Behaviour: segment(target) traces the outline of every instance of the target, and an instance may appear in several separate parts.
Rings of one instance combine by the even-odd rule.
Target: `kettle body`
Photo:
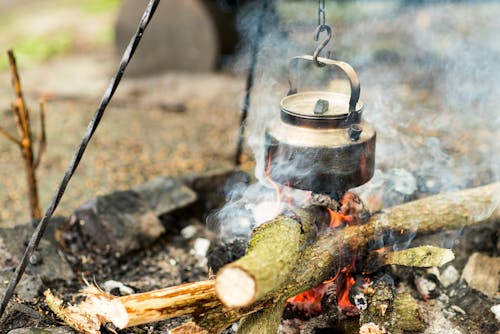
[[[265,132],[265,153],[267,173],[273,181],[294,188],[327,194],[334,198],[338,199],[349,189],[368,182],[374,174],[376,132],[370,124],[362,120],[363,104],[359,99],[360,88],[358,77],[350,65],[344,62],[318,57],[319,61],[323,64],[338,67],[348,76],[352,93],[348,95],[334,92],[320,91],[298,92],[294,85],[293,77],[289,79],[290,87],[288,95],[280,101],[280,121],[275,126],[267,128]],[[292,59],[290,67],[300,60],[313,61],[312,56],[305,55]]]

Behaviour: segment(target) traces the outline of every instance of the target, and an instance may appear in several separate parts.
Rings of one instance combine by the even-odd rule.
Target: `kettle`
[[[280,101],[280,121],[275,125],[265,129],[265,155],[268,176],[275,182],[294,188],[326,194],[335,199],[340,199],[346,191],[369,181],[374,174],[376,133],[373,127],[362,119],[363,103],[359,100],[360,88],[358,76],[352,67],[347,63],[326,58],[316,57],[320,64],[339,68],[347,77],[350,84],[350,95],[328,91],[316,91],[298,92],[292,72],[292,66],[297,71],[299,61],[314,61],[313,56],[305,55],[292,58],[289,65],[289,93]]]

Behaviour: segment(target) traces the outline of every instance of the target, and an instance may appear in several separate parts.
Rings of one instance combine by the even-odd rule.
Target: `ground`
[[[362,191],[375,208],[442,191],[453,190],[497,181],[500,175],[499,140],[500,119],[497,110],[500,94],[496,81],[500,72],[500,49],[498,41],[500,5],[495,3],[438,4],[419,7],[402,7],[396,2],[370,2],[342,5],[328,4],[327,21],[334,26],[333,57],[347,61],[355,67],[360,77],[365,108],[364,116],[377,130],[377,172],[375,178]],[[125,77],[82,161],[57,212],[65,216],[92,197],[131,187],[159,175],[179,175],[232,166],[234,158],[240,110],[243,99],[248,52],[242,51],[239,57],[227,61],[221,70],[213,73],[161,73],[153,77],[138,79]],[[37,102],[41,95],[49,96],[47,107],[48,150],[38,170],[42,211],[46,208],[92,116],[117,63],[111,34],[117,2],[101,8],[77,6],[55,1],[20,6],[7,14],[1,29],[6,32],[0,42],[0,51],[14,45],[19,54],[19,64],[24,91],[32,113],[34,128],[37,132]],[[247,160],[252,160],[254,151],[259,161],[263,124],[279,111],[279,99],[286,91],[286,66],[288,57],[312,52],[315,46],[312,36],[316,23],[315,8],[308,2],[282,1],[282,29],[267,28],[261,51],[251,109]],[[0,226],[5,227],[23,223],[30,220],[23,167],[18,149],[0,136]],[[0,60],[0,125],[16,133],[9,106],[13,98],[8,71]],[[342,82],[317,70],[313,75],[319,88],[346,90]],[[26,57],[30,37],[36,36],[34,57]],[[39,21],[46,29],[28,24]],[[45,39],[50,47],[43,47]],[[34,32],[47,31],[45,35]]]

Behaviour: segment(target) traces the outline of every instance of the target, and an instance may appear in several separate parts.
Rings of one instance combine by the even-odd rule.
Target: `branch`
[[[20,146],[25,166],[29,196],[29,200],[32,221],[41,218],[41,213],[39,205],[38,186],[35,169],[36,169],[33,151],[33,144],[30,126],[30,120],[29,111],[26,107],[24,100],[18,71],[15,57],[12,50],[7,51],[9,61],[12,80],[12,84],[16,98],[12,106],[12,110],[16,120],[19,137]],[[40,135],[45,137],[45,132]],[[43,111],[42,113],[42,118],[44,118]],[[42,123],[44,123],[44,119],[42,119]]]
[[[15,108],[14,112],[17,112],[19,117],[16,117],[19,126],[22,131],[23,135],[23,140],[27,135],[28,137],[30,132],[29,123],[29,114],[27,109],[26,109],[23,95],[15,56],[13,50],[9,49],[7,52],[9,60],[11,75],[12,84],[16,98],[14,104]]]
[[[0,134],[1,134],[7,138],[9,140],[16,144],[20,147],[22,147],[22,145],[21,141],[16,138],[16,137],[12,135],[5,129],[1,127],[0,128]]]
[[[43,97],[40,101],[39,105],[40,109],[40,129],[39,142],[38,151],[34,164],[34,169],[37,169],[40,163],[42,157],[46,150],[46,136],[45,115],[45,102],[47,101]]]
[[[352,260],[354,255],[357,259],[368,259],[369,252],[402,240],[413,238],[417,233],[421,235],[437,232],[443,230],[452,230],[474,225],[485,220],[500,218],[500,210],[498,206],[500,199],[500,183],[495,183],[490,185],[463,191],[432,196],[388,209],[371,217],[367,224],[356,226],[350,226],[321,235],[317,241],[307,248],[304,244],[294,245],[292,249],[280,249],[279,251],[286,254],[290,251],[294,252],[297,247],[303,249],[298,260],[292,257],[293,266],[282,260],[283,256],[269,248],[267,257],[265,254],[254,260],[254,252],[263,250],[250,247],[246,255],[237,261],[222,268],[217,275],[216,289],[219,297],[227,306],[247,306],[255,300],[286,292],[288,298],[309,289],[326,280],[331,273],[331,268],[342,268]],[[261,286],[261,268],[272,268],[271,277],[266,276],[268,284],[264,291],[256,293],[254,298],[247,298],[245,293],[234,296],[235,291],[250,291]],[[288,239],[297,240],[295,235],[281,231],[267,239],[270,248],[282,242],[286,243]],[[286,273],[293,269],[295,275],[286,275],[293,278],[284,283],[281,278],[283,269]],[[233,269],[242,263],[247,263],[243,270],[233,275]],[[265,224],[273,226],[278,220]],[[260,236],[257,230],[253,239]],[[238,281],[229,278],[243,277]],[[305,221],[302,216],[302,226]]]

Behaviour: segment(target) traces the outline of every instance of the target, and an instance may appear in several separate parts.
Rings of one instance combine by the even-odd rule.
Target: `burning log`
[[[156,321],[186,314],[193,314],[193,321],[174,330],[173,333],[218,333],[235,321],[246,317],[240,324],[238,333],[275,333],[287,299],[314,287],[358,261],[363,264],[363,259],[369,259],[374,250],[391,244],[403,238],[407,239],[415,235],[429,234],[443,230],[451,230],[500,219],[499,199],[500,183],[485,186],[459,192],[437,195],[391,208],[372,216],[366,224],[343,226],[318,234],[316,222],[321,222],[331,210],[315,207],[297,210],[292,214],[284,214],[254,230],[247,253],[244,257],[222,268],[217,276],[214,289],[212,280],[207,282],[204,302],[195,299],[196,294],[187,294],[183,304],[171,301],[185,286],[168,288],[172,294],[162,294],[157,291],[117,298],[112,300],[127,300],[141,316],[127,315],[137,320],[114,323],[121,328],[131,325]],[[103,323],[110,321],[96,302],[83,308],[88,313],[90,309]],[[113,314],[113,303],[107,302],[106,313]],[[167,305],[176,305],[169,314]],[[151,307],[160,311],[146,312]],[[412,260],[409,264],[420,263]],[[159,294],[162,298],[152,298]],[[201,282],[192,284],[206,284]]]
[[[454,253],[449,249],[431,246],[422,246],[399,251],[388,251],[382,250],[373,252],[370,256],[369,260],[367,261],[369,266],[373,266],[375,270],[385,265],[397,265],[413,267],[440,267],[454,259]]]

